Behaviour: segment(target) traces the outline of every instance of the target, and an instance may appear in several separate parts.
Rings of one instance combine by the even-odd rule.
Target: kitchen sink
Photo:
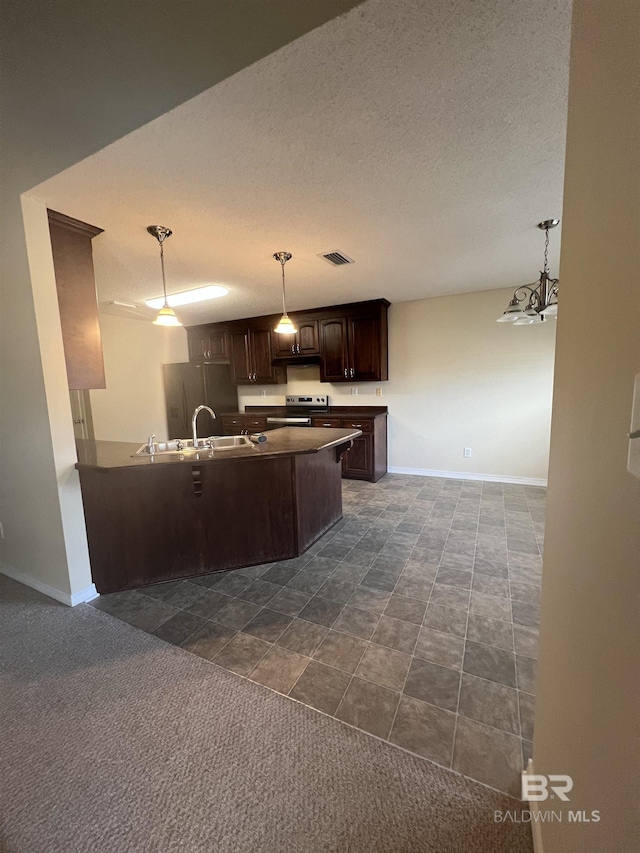
[[[174,439],[164,442],[154,442],[155,448],[154,454],[150,454],[149,448],[147,444],[142,445],[136,452],[135,456],[142,455],[162,455],[178,453],[184,455],[211,450],[221,450],[253,445],[251,441],[247,436],[242,435],[238,436],[215,436],[199,439],[194,447],[193,439]]]

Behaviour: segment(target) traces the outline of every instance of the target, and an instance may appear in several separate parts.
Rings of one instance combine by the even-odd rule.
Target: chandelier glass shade
[[[497,318],[497,322],[510,323],[516,326],[538,324],[549,318],[557,317],[558,304],[559,279],[550,277],[548,265],[549,230],[556,227],[560,222],[556,218],[538,223],[538,228],[545,231],[545,244],[543,269],[540,274],[538,281],[517,288],[504,313]]]

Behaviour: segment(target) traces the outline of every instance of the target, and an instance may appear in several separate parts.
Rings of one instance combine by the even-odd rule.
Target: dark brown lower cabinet
[[[343,477],[350,479],[357,479],[377,482],[387,471],[387,414],[368,415],[345,418],[338,418],[332,414],[324,417],[314,417],[312,423],[314,427],[352,428],[362,430],[362,435],[353,441],[353,445],[349,451],[344,454],[342,462]]]
[[[309,454],[156,465],[142,468],[126,467],[103,469],[78,464],[82,492],[93,580],[101,594],[228,569],[294,558],[306,550],[342,517],[341,474],[341,447],[331,447]]]
[[[363,434],[360,438],[355,439],[351,448],[345,455],[343,459],[343,476],[347,478],[371,480],[372,466],[372,439],[370,435]]]

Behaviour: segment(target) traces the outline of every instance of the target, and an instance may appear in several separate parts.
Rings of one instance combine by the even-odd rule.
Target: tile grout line
[[[462,689],[464,666],[466,651],[467,637],[470,609],[471,611],[471,591],[469,597],[469,603],[466,615],[465,628],[463,643],[461,670],[459,686],[456,707],[456,714],[451,751],[451,767],[453,767],[458,730],[458,725],[460,717],[460,700]],[[474,546],[473,565],[475,565],[475,557],[477,550],[477,532]],[[480,501],[478,511],[478,521],[480,516],[480,510],[482,498],[482,486],[480,489]]]
[[[431,588],[429,592],[429,597],[427,600],[424,614],[419,628],[418,635],[411,654],[408,668],[404,680],[402,689],[400,692],[400,696],[393,717],[388,737],[390,738],[394,728],[402,699],[405,694],[405,689],[408,678],[415,659],[415,651],[426,616],[435,581],[431,584]],[[427,515],[425,522],[422,527],[422,531],[424,529],[433,509],[433,506]],[[411,555],[415,549],[415,545],[411,553]],[[454,731],[454,738],[455,736],[455,729]],[[453,744],[452,749],[453,751]]]

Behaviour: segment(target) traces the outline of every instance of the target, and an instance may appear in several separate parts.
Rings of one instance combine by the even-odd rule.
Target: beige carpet
[[[0,848],[7,853],[280,853],[436,851],[440,853],[518,853],[532,850],[528,827],[493,823],[494,809],[515,808],[518,803],[245,680],[84,605],[71,610],[0,576]]]

